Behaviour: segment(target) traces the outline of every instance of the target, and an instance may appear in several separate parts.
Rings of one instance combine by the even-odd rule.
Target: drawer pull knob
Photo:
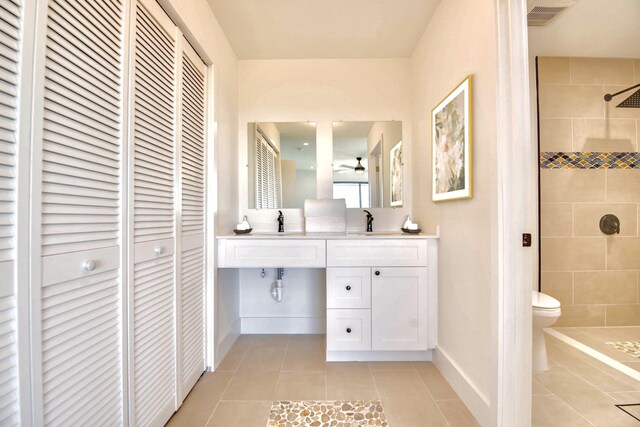
[[[378,276],[380,275],[380,271],[375,271],[375,275]]]
[[[164,252],[164,247],[159,246],[161,247],[155,247],[155,255],[158,256],[162,255]]]
[[[351,328],[347,328],[346,331],[347,333],[351,333],[352,329],[351,331]]]
[[[346,288],[347,291],[350,291],[351,290],[351,286],[349,285],[347,285]]]
[[[93,260],[88,260],[83,263],[83,268],[85,271],[90,272],[94,271],[96,267],[96,262]]]

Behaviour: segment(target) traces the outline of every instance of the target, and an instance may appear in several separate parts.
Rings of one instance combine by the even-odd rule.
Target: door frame
[[[528,45],[526,0],[495,0],[497,52],[497,107],[498,253],[498,281],[494,288],[493,300],[497,306],[492,310],[493,342],[496,353],[494,364],[497,378],[493,392],[493,426],[530,426],[531,414],[531,343],[532,331],[531,292],[534,275],[535,248],[522,246],[522,233],[533,233],[536,209],[534,176],[536,160],[531,148]]]

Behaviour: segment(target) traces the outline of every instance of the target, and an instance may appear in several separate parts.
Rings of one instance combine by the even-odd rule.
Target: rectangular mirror
[[[305,199],[316,199],[317,192],[316,155],[316,123],[304,122],[262,122],[248,124],[248,149],[249,209],[260,209],[303,208]]]
[[[333,198],[346,198],[347,208],[378,208],[402,206],[403,195],[402,191],[403,177],[402,150],[402,123],[397,121],[379,122],[333,122]]]

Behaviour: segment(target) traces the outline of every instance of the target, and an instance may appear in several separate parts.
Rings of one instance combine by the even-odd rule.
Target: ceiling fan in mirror
[[[355,172],[357,174],[362,175],[365,171],[365,167],[361,164],[362,157],[356,157],[357,163],[355,166],[351,164],[342,164],[335,168],[334,170],[338,173],[342,174],[347,173],[351,173]]]

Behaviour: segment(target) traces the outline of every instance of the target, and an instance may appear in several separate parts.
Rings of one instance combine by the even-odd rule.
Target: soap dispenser
[[[407,215],[407,217],[404,223],[403,228],[405,229],[409,229],[412,223],[412,221],[410,215]]]
[[[243,230],[248,230],[252,228],[248,222],[248,220],[246,214],[243,218],[241,225]]]

